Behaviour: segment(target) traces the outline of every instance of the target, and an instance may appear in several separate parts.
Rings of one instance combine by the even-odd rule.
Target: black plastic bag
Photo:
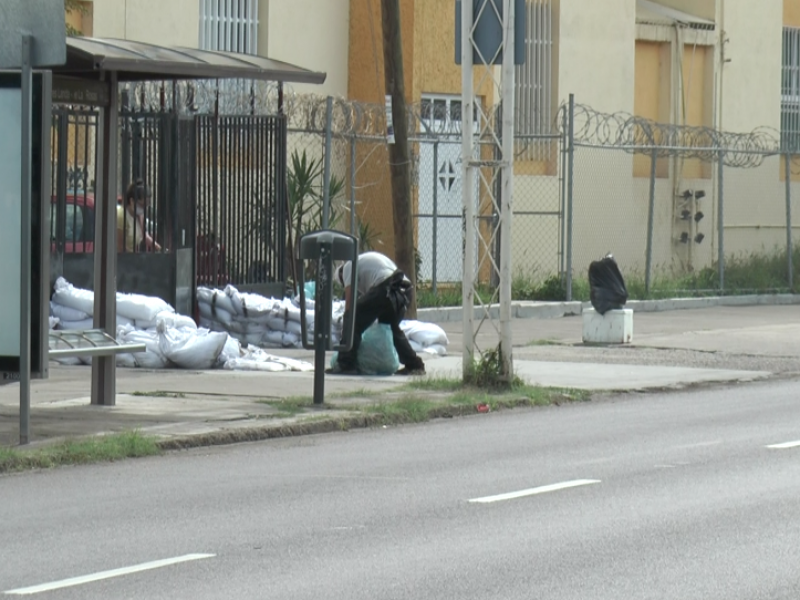
[[[592,306],[599,314],[603,315],[610,310],[621,309],[625,304],[628,298],[628,294],[623,277],[614,258],[610,254],[600,260],[592,262],[589,267],[590,298]]]

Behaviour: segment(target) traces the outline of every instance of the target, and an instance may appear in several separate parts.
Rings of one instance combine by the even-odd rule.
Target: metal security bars
[[[525,63],[516,67],[516,83],[515,90],[516,120],[515,135],[532,135],[549,134],[553,132],[552,82],[553,33],[551,0],[527,0],[527,34],[525,42]]]
[[[794,153],[800,152],[800,28],[783,27],[783,37],[781,99],[781,146],[782,150]]]
[[[258,54],[258,48],[259,4],[258,0],[200,0],[200,48],[207,50],[217,50],[250,54]]]
[[[197,265],[198,283],[220,287],[226,284],[254,284],[284,282],[287,226],[285,189],[281,175],[285,169],[286,119],[279,116],[198,116],[197,121],[198,152],[197,229]]]

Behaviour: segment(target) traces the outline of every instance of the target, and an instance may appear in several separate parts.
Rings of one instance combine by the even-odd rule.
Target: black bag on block
[[[589,267],[590,298],[592,306],[599,314],[603,315],[610,310],[621,309],[625,304],[628,298],[628,294],[623,277],[613,256],[609,254],[601,260],[592,262]]]

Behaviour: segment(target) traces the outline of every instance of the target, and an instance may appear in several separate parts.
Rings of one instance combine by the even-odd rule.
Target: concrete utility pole
[[[401,35],[400,0],[381,0],[385,84],[386,94],[391,96],[394,133],[394,143],[389,145],[396,263],[413,283],[416,279],[411,198],[411,187],[410,156],[404,82],[404,74]],[[416,298],[408,309],[408,318],[416,318]]]

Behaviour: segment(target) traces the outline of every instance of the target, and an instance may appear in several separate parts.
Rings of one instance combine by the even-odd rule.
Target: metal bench
[[[90,330],[54,330],[49,333],[49,358],[74,357],[83,357],[106,356],[147,351],[144,343],[121,343],[105,331],[98,329]]]

